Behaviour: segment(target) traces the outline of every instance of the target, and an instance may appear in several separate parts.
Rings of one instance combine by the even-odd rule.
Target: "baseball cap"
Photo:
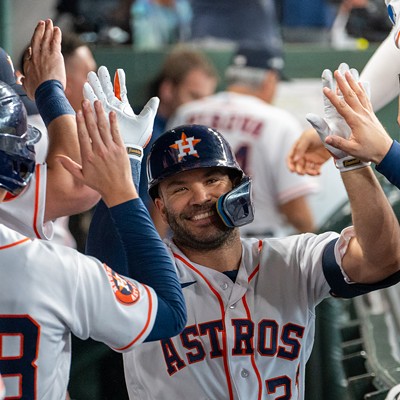
[[[4,82],[13,88],[15,92],[19,95],[26,108],[28,115],[39,114],[35,102],[29,99],[24,91],[23,86],[17,83],[17,78],[12,60],[10,56],[4,49],[0,47],[0,81]]]
[[[284,60],[282,55],[277,52],[274,52],[266,48],[256,47],[251,47],[239,46],[233,56],[230,66],[236,68],[251,68],[265,70],[274,70],[280,73],[283,71],[284,65]]]

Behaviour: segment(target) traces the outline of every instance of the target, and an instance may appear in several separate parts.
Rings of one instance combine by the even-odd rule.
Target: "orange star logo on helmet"
[[[192,155],[198,158],[200,157],[197,151],[194,147],[197,144],[202,140],[200,139],[196,139],[193,137],[187,137],[185,133],[183,132],[182,131],[181,139],[176,141],[175,140],[175,144],[168,146],[179,151],[178,158],[180,162],[184,156],[188,155]]]

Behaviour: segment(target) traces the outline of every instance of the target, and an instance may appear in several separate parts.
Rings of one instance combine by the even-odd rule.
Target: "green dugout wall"
[[[123,68],[127,75],[127,87],[130,100],[137,106],[141,106],[148,99],[147,88],[149,83],[157,74],[161,65],[169,50],[168,48],[158,51],[136,51],[129,47],[94,47],[94,52],[98,65],[106,65],[111,72],[118,68]],[[346,62],[351,66],[361,71],[375,50],[377,46],[371,46],[365,50],[359,50],[337,51],[322,45],[296,44],[290,44],[285,46],[285,56],[286,64],[284,72],[285,77],[289,79],[298,78],[319,78],[324,68],[335,69],[342,62]],[[223,88],[225,84],[223,77],[223,72],[231,60],[232,51],[206,50],[206,53],[216,66],[220,76],[219,90]],[[378,116],[392,135],[397,135],[398,128],[396,120],[397,114],[397,101],[394,101],[379,112]]]

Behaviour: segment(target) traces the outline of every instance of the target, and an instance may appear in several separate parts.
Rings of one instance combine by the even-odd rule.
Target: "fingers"
[[[53,24],[52,20],[49,19],[45,21],[45,28],[44,33],[42,39],[41,46],[41,50],[47,50],[47,51],[51,48],[51,44],[53,37]]]
[[[90,156],[92,152],[97,151],[103,152],[103,148],[104,146],[108,147],[113,140],[113,138],[118,136],[118,127],[116,121],[113,121],[114,124],[111,131],[107,116],[100,101],[94,101],[94,111],[87,99],[82,102],[82,112],[77,115],[77,121],[78,133],[81,145],[82,153],[82,157],[86,156]],[[116,118],[114,114],[112,118]]]
[[[41,21],[38,22],[31,40],[31,50],[32,54],[36,54],[39,49],[40,51],[40,48],[45,29],[45,22],[41,20]]]
[[[84,177],[82,171],[82,166],[77,163],[74,161],[69,157],[64,155],[57,155],[56,158],[67,171],[73,176],[80,181],[84,181]]]
[[[117,70],[114,77],[114,93],[117,98],[121,101],[125,103],[126,102],[128,102],[126,84],[126,77],[125,73],[123,69],[117,69]]]
[[[83,88],[83,94],[84,98],[89,100],[92,105],[93,105],[96,100],[98,100],[98,99],[92,88],[92,86],[87,82],[85,82]]]
[[[112,137],[110,132],[110,128],[109,121],[107,118],[106,114],[100,101],[96,101],[94,104],[94,107],[97,119],[97,131],[91,125],[91,127],[94,131],[93,137],[91,134],[91,131],[89,131],[89,135],[91,136],[93,148],[97,147],[102,148],[100,147],[104,145],[108,146],[112,141]],[[90,118],[90,123],[92,120]],[[97,132],[100,134],[98,136]]]
[[[330,147],[332,149],[336,149],[336,151],[340,150],[348,154],[353,154],[355,149],[354,148],[354,142],[351,141],[335,135],[332,135],[327,138],[326,137],[326,142]]]
[[[80,147],[82,159],[87,159],[91,155],[92,151],[91,139],[90,139],[87,127],[86,128],[87,118],[91,118],[88,112],[88,108],[91,111],[90,105],[89,105],[87,100],[82,102],[82,112],[80,109],[76,114],[76,120],[77,124],[78,136]]]
[[[118,127],[117,117],[115,112],[111,111],[109,114],[109,119],[111,134],[112,139],[118,146],[125,147],[124,143],[119,131],[119,125]]]
[[[98,79],[109,103],[111,103],[115,96],[114,95],[114,90],[108,69],[104,66],[100,66],[98,70]]]
[[[62,37],[62,33],[60,28],[56,26],[53,30],[53,36],[51,46],[53,51],[60,51],[61,53],[61,45]]]
[[[91,70],[88,74],[87,79],[91,88],[93,92],[99,100],[103,102],[107,102],[107,98],[105,92],[104,94],[103,88],[99,79],[96,73],[92,71]]]
[[[139,116],[143,118],[147,117],[155,119],[154,118],[157,112],[157,111],[160,101],[158,97],[152,97],[146,104],[140,113]]]

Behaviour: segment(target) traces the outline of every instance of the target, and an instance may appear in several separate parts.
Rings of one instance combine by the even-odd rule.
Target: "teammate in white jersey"
[[[314,220],[309,204],[309,196],[318,190],[317,178],[304,177],[293,174],[286,167],[285,156],[302,131],[300,124],[290,113],[268,103],[271,89],[268,76],[281,70],[281,65],[265,50],[240,48],[226,74],[228,83],[227,90],[180,106],[168,123],[169,128],[184,124],[197,124],[209,126],[222,133],[232,148],[241,167],[247,175],[251,176],[253,181],[253,194],[256,217],[253,222],[241,228],[243,235],[250,237],[283,236],[292,233],[315,231]]]
[[[62,54],[57,55],[56,62],[49,60],[49,53],[40,50],[41,40],[35,31],[31,45],[33,62],[25,63],[25,74],[24,83],[25,91],[31,99],[35,99],[41,114],[45,114],[48,133],[44,133],[35,145],[35,149],[38,153],[36,159],[36,170],[32,177],[31,183],[17,196],[8,196],[7,201],[0,204],[0,217],[3,223],[23,234],[33,238],[50,239],[53,235],[53,225],[52,221],[59,217],[80,213],[93,207],[99,199],[98,193],[80,183],[63,168],[56,158],[57,154],[64,154],[79,162],[79,149],[76,131],[75,113],[67,100],[63,90],[66,84],[66,75]],[[3,69],[2,73],[7,79],[6,84],[15,79],[13,66],[10,58],[9,71]],[[21,95],[26,95],[23,91],[21,86],[16,83],[11,86]],[[56,78],[39,88],[49,74]],[[53,29],[52,21],[47,21],[48,30]]]
[[[84,102],[76,117],[80,149],[80,165],[67,156],[59,156],[60,166],[65,167],[72,177],[101,195],[127,249],[125,253],[132,279],[123,277],[95,258],[85,256],[72,249],[41,240],[33,240],[0,224],[0,338],[0,369],[6,390],[6,400],[11,398],[62,400],[66,398],[71,353],[70,332],[82,339],[92,338],[105,343],[116,351],[125,352],[145,340],[153,340],[177,334],[185,324],[185,308],[182,294],[172,261],[156,231],[145,207],[138,197],[132,178],[127,153],[119,132],[116,114],[111,112],[108,120],[99,101],[95,105],[95,114],[88,102]],[[19,96],[7,85],[0,81],[0,202],[10,193],[15,196],[29,186],[36,171],[34,144],[40,139],[40,132],[26,124],[26,112]],[[53,27],[51,21],[40,21],[33,37],[31,54],[25,62],[42,64],[39,89],[44,84],[52,85],[50,78],[57,78],[63,63],[60,51],[61,31]],[[137,131],[131,131],[131,138],[149,136],[156,109],[151,109],[145,114],[135,116]],[[53,94],[52,100],[62,102],[63,97]],[[37,66],[27,70],[39,72]],[[152,258],[149,262],[147,255],[151,253]],[[60,115],[57,120],[66,119]]]
[[[131,399],[304,399],[305,364],[312,350],[315,325],[315,306],[330,295],[349,298],[396,283],[400,278],[400,233],[397,220],[370,167],[362,163],[342,164],[341,175],[349,196],[353,213],[354,227],[348,227],[340,234],[329,232],[317,235],[311,233],[282,238],[250,239],[240,238],[238,227],[252,220],[250,183],[234,158],[231,148],[221,134],[210,128],[197,125],[183,125],[167,132],[155,141],[148,159],[149,193],[173,232],[173,238],[166,243],[175,262],[187,304],[188,322],[182,333],[174,338],[142,345],[124,357],[125,377]],[[339,87],[349,102],[352,97],[349,86],[356,87],[357,83],[346,73],[346,80],[336,74]],[[324,91],[336,108],[341,104],[334,90]],[[332,111],[323,121],[328,121],[335,116]]]

